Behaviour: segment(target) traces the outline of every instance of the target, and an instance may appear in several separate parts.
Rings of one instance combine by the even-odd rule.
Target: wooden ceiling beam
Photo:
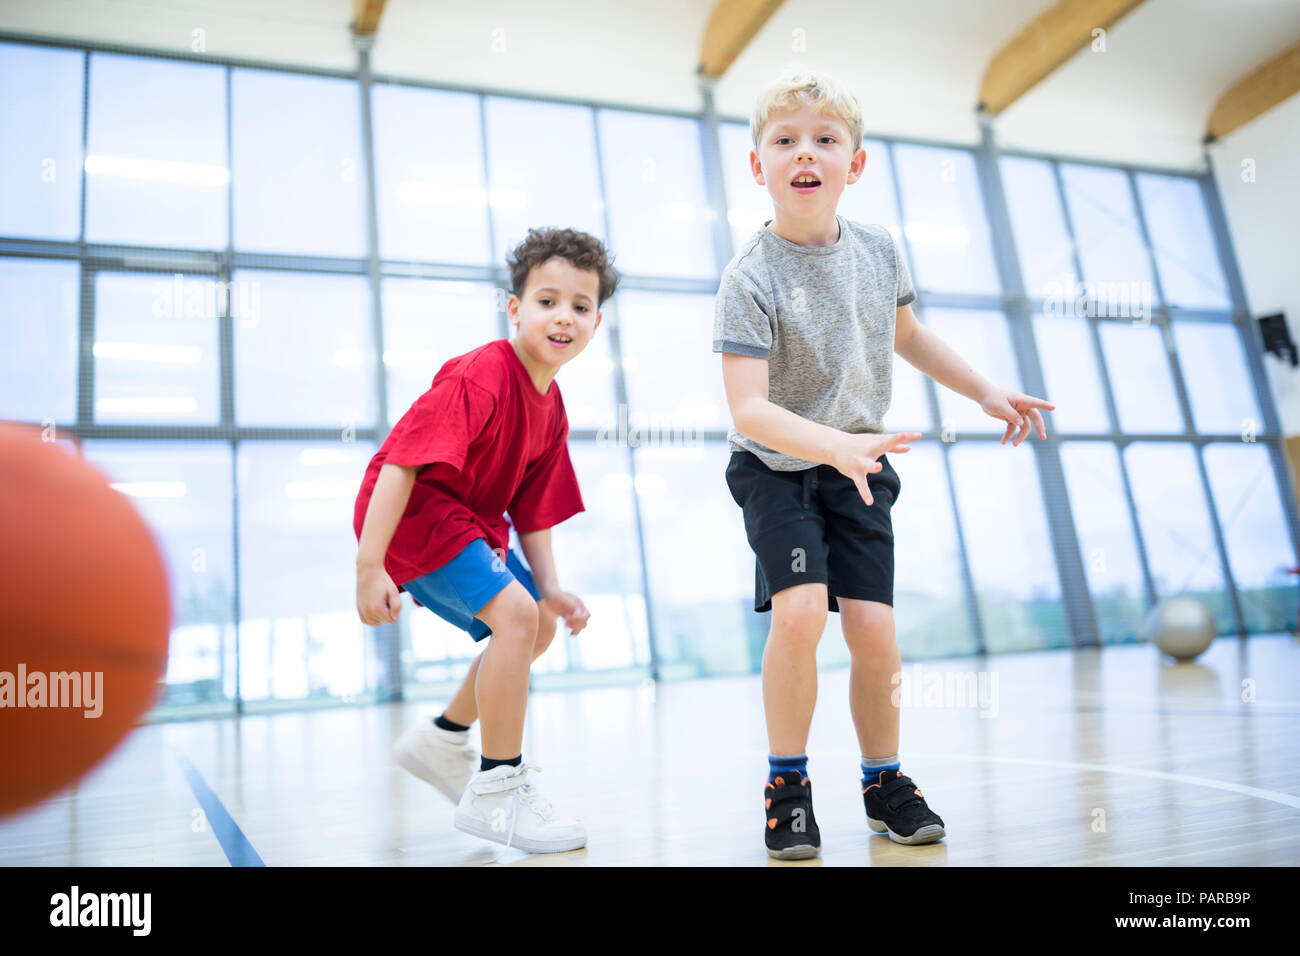
[[[1094,29],[1107,29],[1141,4],[1144,0],[1060,0],[1032,19],[992,57],[982,79],[979,92],[978,109],[991,115],[998,115],[1076,53],[1092,43]]]
[[[782,4],[783,0],[717,0],[709,17],[701,43],[699,72],[705,77],[716,79],[723,75],[762,27]]]
[[[385,8],[386,0],[354,0],[354,7],[355,13],[353,25],[353,34],[360,36],[372,36],[376,33]]]
[[[1297,43],[1226,89],[1215,102],[1208,118],[1204,141],[1208,143],[1222,139],[1232,132],[1300,91],[1300,43]]]

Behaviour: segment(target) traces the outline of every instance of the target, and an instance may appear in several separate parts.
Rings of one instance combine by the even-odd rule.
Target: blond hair
[[[764,127],[776,111],[796,108],[799,103],[807,104],[820,112],[842,120],[848,126],[854,154],[861,147],[863,123],[860,104],[856,97],[826,74],[802,68],[792,68],[763,90],[757,99],[751,119],[751,130],[755,151],[759,146],[760,138]]]

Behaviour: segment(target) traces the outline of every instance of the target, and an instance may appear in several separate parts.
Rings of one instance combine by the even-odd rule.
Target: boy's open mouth
[[[557,345],[562,346],[570,344],[572,341],[572,337],[564,334],[554,334],[548,336],[548,340]]]
[[[803,193],[810,193],[814,191],[821,185],[821,181],[811,174],[805,173],[798,176],[791,182],[791,186],[796,192]]]

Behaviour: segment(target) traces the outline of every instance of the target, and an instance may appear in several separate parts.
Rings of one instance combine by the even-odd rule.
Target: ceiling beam
[[[711,13],[701,42],[699,71],[703,76],[714,79],[722,76],[777,9],[782,5],[783,0],[717,0]]]
[[[1235,130],[1300,91],[1300,43],[1297,43],[1226,89],[1215,102],[1208,118],[1204,141],[1208,143],[1222,139]]]
[[[354,34],[360,36],[373,36],[377,31],[385,6],[386,0],[354,0],[355,15],[353,25]]]
[[[1142,4],[1143,0],[1059,0],[1032,19],[991,58],[980,85],[978,108],[987,114],[998,115],[1076,53],[1092,43],[1094,29],[1107,29],[1129,12]]]

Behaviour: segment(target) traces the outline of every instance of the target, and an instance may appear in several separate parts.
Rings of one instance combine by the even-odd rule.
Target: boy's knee
[[[492,630],[494,637],[499,636],[512,642],[518,641],[534,644],[538,633],[539,609],[537,604],[523,587],[513,583],[494,597],[477,615],[484,620]]]
[[[539,607],[538,622],[533,654],[534,659],[540,656],[551,644],[556,632],[557,624],[556,616]]]
[[[840,600],[841,614],[848,623],[858,629],[869,632],[877,632],[887,630],[893,627],[893,609],[889,605],[875,601],[851,601],[844,599]]]
[[[779,592],[772,598],[773,619],[772,624],[773,634],[785,638],[812,640],[819,639],[825,628],[828,611],[825,585],[812,584],[793,587]]]
[[[847,602],[841,600],[841,610],[843,631],[851,652],[862,653],[893,649],[895,641],[893,610],[889,605],[870,601],[855,602],[847,606]]]

